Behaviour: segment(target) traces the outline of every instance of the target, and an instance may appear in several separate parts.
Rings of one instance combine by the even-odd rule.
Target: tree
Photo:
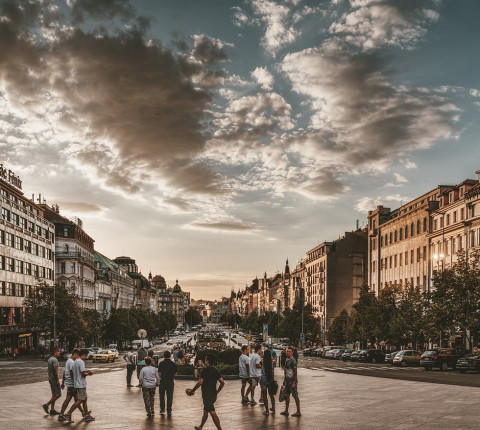
[[[85,332],[83,336],[85,341],[85,345],[93,345],[98,343],[100,338],[102,338],[104,334],[104,328],[105,324],[103,316],[95,309],[82,309],[82,316],[85,323]]]
[[[364,348],[369,343],[373,345],[380,334],[378,314],[378,302],[374,292],[370,291],[368,286],[364,286],[360,294],[359,301],[353,305],[351,315],[352,320],[349,325],[349,336],[361,342],[361,347]]]
[[[285,309],[282,319],[279,326],[279,336],[289,338],[292,343],[298,343],[300,339],[300,334],[302,326],[302,306],[303,308],[303,323],[304,333],[309,336],[312,337],[319,333],[320,328],[318,321],[313,314],[313,309],[310,304],[304,305],[299,298],[297,298],[292,309]]]
[[[347,311],[343,310],[340,315],[335,318],[329,328],[327,334],[327,338],[331,344],[336,345],[344,345],[347,340],[347,335],[346,337],[349,316]]]
[[[30,296],[25,298],[24,302],[25,308],[25,318],[23,324],[24,328],[37,332],[41,331],[48,332],[53,338],[54,312],[54,302],[55,304],[55,323],[57,336],[61,342],[68,341],[70,345],[74,345],[85,335],[86,327],[80,307],[78,303],[78,298],[72,289],[60,285],[50,286],[45,283],[41,283],[36,286],[36,292]]]
[[[189,308],[185,313],[185,322],[191,326],[195,326],[202,323],[203,319],[199,311],[195,309],[191,308]]]
[[[433,339],[440,332],[448,332],[452,335],[462,335],[472,345],[474,335],[478,339],[480,328],[480,255],[478,251],[472,251],[468,257],[465,253],[459,253],[457,262],[445,270],[434,273],[433,279],[434,289],[430,295],[428,308],[429,334]]]

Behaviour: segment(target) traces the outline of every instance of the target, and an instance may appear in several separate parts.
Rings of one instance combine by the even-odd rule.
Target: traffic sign
[[[268,333],[268,324],[264,324],[263,327],[263,333]]]
[[[138,335],[140,339],[145,339],[147,335],[147,331],[143,329],[141,329],[137,332],[137,336]]]
[[[300,339],[303,344],[305,341],[305,333],[301,333],[300,335]]]

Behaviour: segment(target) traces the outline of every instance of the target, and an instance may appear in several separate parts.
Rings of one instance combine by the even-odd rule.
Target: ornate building
[[[23,301],[26,296],[39,293],[38,287],[42,282],[52,286],[54,279],[54,271],[55,229],[53,224],[44,217],[44,212],[41,206],[25,197],[22,191],[22,181],[11,171],[0,164],[0,205],[1,209],[0,228],[0,353],[10,350],[14,347],[18,347],[24,350],[30,350],[34,344],[33,338],[37,333],[24,332],[21,327],[24,311]],[[40,343],[44,343],[51,333],[38,336]]]

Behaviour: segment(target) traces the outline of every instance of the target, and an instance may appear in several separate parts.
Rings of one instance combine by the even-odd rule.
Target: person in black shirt
[[[160,376],[159,392],[160,400],[160,414],[165,414],[165,393],[167,398],[167,414],[170,416],[172,412],[172,408],[174,387],[174,376],[177,375],[177,366],[171,359],[171,355],[170,351],[165,351],[164,356],[164,360],[159,363],[158,368],[158,372]]]
[[[213,366],[215,358],[212,354],[207,354],[205,361],[206,366],[202,371],[199,380],[193,389],[187,389],[187,395],[193,395],[196,390],[201,386],[203,403],[204,405],[204,412],[200,426],[195,426],[195,430],[202,430],[202,429],[208,418],[208,414],[210,414],[218,430],[221,430],[220,421],[216,413],[214,405],[217,398],[217,394],[221,391],[225,383],[219,371]],[[217,390],[217,380],[220,383]]]

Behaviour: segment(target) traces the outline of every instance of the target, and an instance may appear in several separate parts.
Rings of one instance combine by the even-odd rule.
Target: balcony
[[[81,257],[81,253],[80,252],[72,251],[64,252],[66,251],[59,251],[61,252],[56,252],[56,254],[55,254],[57,258],[79,258]]]

